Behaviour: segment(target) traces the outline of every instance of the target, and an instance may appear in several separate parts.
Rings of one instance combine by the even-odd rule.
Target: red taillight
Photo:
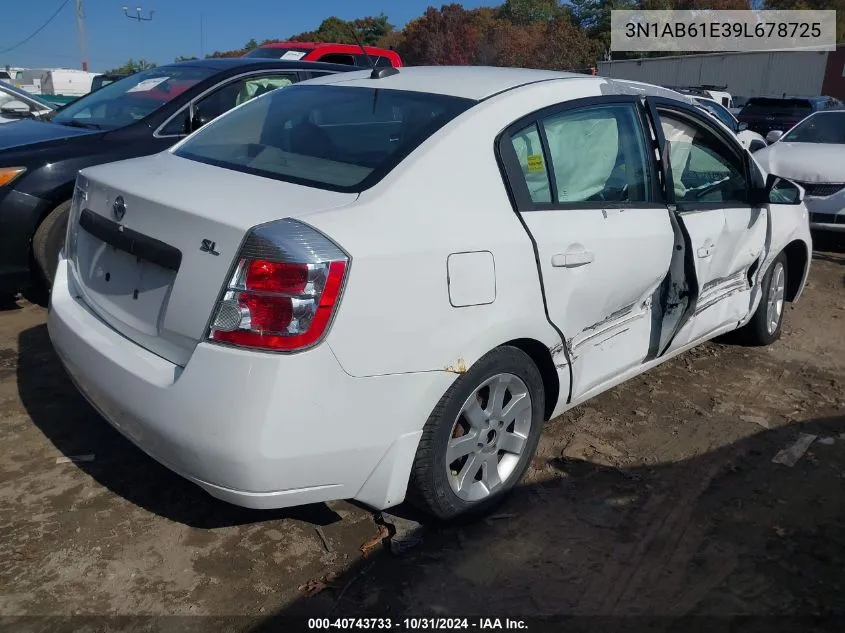
[[[293,351],[309,347],[319,341],[326,331],[338,304],[347,269],[348,258],[333,242],[312,228],[292,220],[284,220],[266,229],[260,226],[254,240],[248,239],[239,258],[237,267],[218,306],[209,333],[209,339],[238,346],[268,350]],[[301,259],[307,261],[285,261],[288,259]]]
[[[264,260],[251,260],[246,271],[246,286],[248,290],[296,294],[302,292],[307,284],[309,270],[307,264],[268,261]]]

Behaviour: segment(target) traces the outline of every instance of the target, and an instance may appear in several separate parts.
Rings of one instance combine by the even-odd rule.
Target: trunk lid
[[[74,215],[74,240],[70,252],[74,278],[85,301],[96,314],[130,340],[176,364],[185,365],[204,335],[216,302],[246,233],[254,226],[286,217],[301,217],[354,202],[358,194],[332,192],[236,172],[164,153],[88,169],[81,174],[88,180],[87,196]]]

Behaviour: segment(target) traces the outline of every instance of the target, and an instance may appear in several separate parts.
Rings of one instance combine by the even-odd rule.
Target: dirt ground
[[[53,355],[45,327],[46,310],[22,299],[0,309],[0,616],[99,614],[175,614],[245,616],[243,628],[263,628],[261,618],[277,614],[342,615],[641,615],[831,615],[845,612],[845,248],[830,245],[815,254],[809,284],[801,301],[788,309],[782,340],[769,348],[746,348],[717,343],[706,344],[550,422],[527,480],[489,520],[457,527],[418,526],[413,511],[402,506],[382,518],[346,501],[276,512],[247,511],[215,500],[150,459],[107,426],[76,392]],[[771,462],[775,454],[798,439],[801,432],[818,436],[793,467]],[[61,457],[89,455],[92,461],[61,463]],[[392,554],[389,541],[407,550]],[[374,545],[365,558],[360,547]]]

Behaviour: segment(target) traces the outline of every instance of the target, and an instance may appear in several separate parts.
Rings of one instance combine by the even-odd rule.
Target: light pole
[[[147,18],[142,16],[142,7],[136,7],[136,15],[130,15],[128,7],[124,6],[123,9],[125,16],[129,19],[135,20],[139,22],[146,21],[152,21],[155,10],[150,10]]]

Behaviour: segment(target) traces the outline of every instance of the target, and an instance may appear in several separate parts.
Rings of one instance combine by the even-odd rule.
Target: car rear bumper
[[[123,337],[91,312],[79,297],[65,260],[60,260],[52,293],[48,326],[55,349],[80,391],[114,427],[156,460],[202,487],[212,495],[235,504],[255,508],[275,508],[351,497],[375,507],[388,507],[402,501],[423,423],[454,377],[439,371],[355,379],[344,372],[326,343],[294,356],[258,353],[206,343],[199,344],[184,368],[161,358]]]

